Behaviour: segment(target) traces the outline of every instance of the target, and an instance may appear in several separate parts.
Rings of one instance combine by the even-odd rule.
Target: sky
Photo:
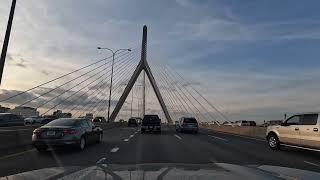
[[[319,91],[320,87],[318,80],[320,76],[320,52],[318,48],[320,44],[320,24],[319,1],[281,0],[256,1],[252,0],[165,0],[158,1],[142,0],[70,0],[66,1],[58,0],[18,0],[16,10],[1,88],[9,90],[24,90],[90,63],[97,59],[104,57],[108,54],[97,51],[96,47],[100,46],[116,48],[139,47],[141,42],[142,27],[145,23],[148,27],[148,53],[147,58],[151,65],[159,63],[171,66],[196,86],[207,99],[214,104],[233,120],[244,119],[261,121],[275,119],[282,119],[284,113],[319,111],[320,103]],[[3,43],[4,35],[10,7],[11,0],[1,0],[0,5],[0,43]]]

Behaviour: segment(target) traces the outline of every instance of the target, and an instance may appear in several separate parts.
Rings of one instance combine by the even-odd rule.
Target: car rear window
[[[144,119],[142,120],[155,121],[159,121],[160,120],[158,116],[156,115],[148,115],[144,116]]]
[[[185,118],[184,121],[186,123],[197,123],[197,120],[194,118]]]
[[[318,114],[305,114],[304,116],[303,114],[300,120],[302,125],[315,125],[317,124]]]
[[[54,120],[45,125],[46,126],[72,126],[76,125],[79,120],[75,119],[58,119]]]

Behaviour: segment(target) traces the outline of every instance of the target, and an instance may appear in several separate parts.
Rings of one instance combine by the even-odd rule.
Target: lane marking
[[[282,144],[279,145],[281,145],[294,148],[302,149],[307,150],[320,152],[320,150],[316,149],[314,149],[303,147],[291,145],[285,144],[280,143]]]
[[[96,164],[100,164],[106,160],[106,158],[104,157],[100,159],[96,162]]]
[[[134,137],[134,135],[130,135],[130,138]]]
[[[181,140],[182,138],[179,136],[175,134],[174,135],[175,137]]]
[[[119,147],[116,147],[112,149],[111,150],[110,152],[114,153],[118,151],[119,149]]]
[[[307,161],[304,161],[304,163],[306,163],[320,168],[320,165],[318,164]]]
[[[124,139],[125,142],[128,142],[130,140],[128,139]]]
[[[17,156],[30,152],[37,150],[35,149],[32,149],[28,150],[16,153],[4,156],[0,157],[0,160],[5,159],[12,157]]]
[[[266,140],[258,138],[251,137],[239,135],[237,134],[228,133],[219,131],[214,131],[214,133],[223,134],[234,136],[243,138],[250,139],[263,142],[268,142]],[[210,130],[206,130],[209,132],[210,132]]]
[[[224,141],[229,141],[227,139],[215,136],[209,135],[208,134],[209,137],[217,139]]]

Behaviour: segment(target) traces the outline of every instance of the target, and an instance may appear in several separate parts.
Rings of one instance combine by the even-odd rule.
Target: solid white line
[[[125,142],[128,142],[130,140],[128,139],[124,139]]]
[[[216,136],[208,135],[209,137],[217,139],[224,141],[229,141],[227,139],[221,138]]]
[[[307,161],[303,161],[306,163],[320,168],[320,165],[318,164]]]
[[[258,138],[251,137],[239,135],[237,134],[230,133],[219,131],[215,131],[215,133],[217,133],[229,135],[238,137],[250,139],[263,142],[266,142],[266,140]],[[211,131],[209,130],[208,130],[209,132]]]
[[[177,138],[181,140],[182,138],[179,136],[175,134],[174,136]]]
[[[111,150],[110,152],[114,153],[118,151],[119,149],[119,147],[116,147],[112,149]]]
[[[320,150],[316,149],[308,148],[297,146],[285,144],[279,144],[281,145],[289,147],[291,147],[295,148],[308,150],[320,152]]]

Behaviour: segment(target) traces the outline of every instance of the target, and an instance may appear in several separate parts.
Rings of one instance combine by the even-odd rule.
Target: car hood
[[[167,180],[184,179],[209,179],[225,179],[229,180],[238,179],[257,179],[261,180],[266,179],[316,179],[320,179],[320,173],[309,171],[290,168],[266,165],[256,165],[244,166],[222,163],[216,163],[214,164],[146,164],[124,165],[120,165],[114,164],[110,165],[104,164],[99,164],[88,167],[78,167],[74,166],[70,167],[56,167],[40,169],[8,176],[0,178],[0,180],[23,180],[46,179],[76,179],[80,180],[91,179],[161,179]]]

